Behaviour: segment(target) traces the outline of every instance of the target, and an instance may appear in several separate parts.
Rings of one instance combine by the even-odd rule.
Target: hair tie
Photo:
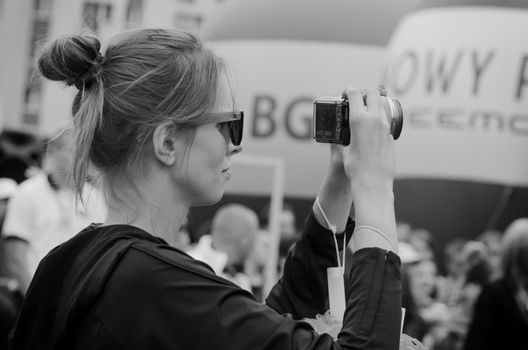
[[[96,49],[96,56],[95,61],[92,66],[92,67],[87,70],[80,78],[74,80],[73,83],[78,90],[89,89],[97,79],[101,73],[102,69],[102,65],[104,61],[104,56]]]

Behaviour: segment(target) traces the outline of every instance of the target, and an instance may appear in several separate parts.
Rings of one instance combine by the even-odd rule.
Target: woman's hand
[[[363,91],[350,86],[345,92],[349,105],[350,139],[350,144],[342,149],[344,169],[350,181],[353,193],[378,189],[391,189],[394,177],[394,141],[390,133],[390,127],[381,105],[382,93],[379,88],[369,88]]]
[[[344,170],[350,183],[350,191],[354,204],[354,209],[356,224],[356,231],[353,238],[353,249],[358,250],[364,247],[376,247],[397,252],[397,235],[394,208],[393,182],[394,178],[394,141],[390,133],[390,126],[382,109],[381,100],[384,91],[376,87],[363,90],[351,87],[344,91],[349,103],[350,144],[342,149]]]
[[[427,350],[427,347],[426,347],[418,340],[409,336],[406,334],[402,334],[400,340],[400,345],[399,349],[402,350]]]

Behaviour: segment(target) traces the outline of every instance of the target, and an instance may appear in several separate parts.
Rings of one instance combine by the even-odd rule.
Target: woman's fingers
[[[351,134],[352,139],[358,134],[362,134],[372,127],[377,128],[381,125],[388,128],[388,123],[383,113],[382,113],[380,89],[379,87],[372,87],[364,89],[360,89],[353,87],[349,87],[345,90],[344,94],[348,100],[349,108],[349,118]],[[363,130],[361,132],[358,128]]]
[[[362,92],[357,88],[353,87],[349,87],[345,90],[345,94],[348,100],[349,106],[349,115],[351,118],[357,113],[365,111],[365,105]]]
[[[390,134],[390,123],[385,112],[384,103],[388,102],[386,99],[386,95],[383,95],[384,91],[378,87],[379,88],[372,88],[367,90],[367,110],[372,113],[376,117],[380,119],[382,126],[383,124],[383,129],[387,129]]]
[[[376,115],[381,114],[379,113],[380,109],[380,90],[377,88],[369,88],[365,91],[366,99],[366,103],[367,111],[371,112]]]
[[[384,84],[379,84],[378,87],[377,87],[380,92],[380,95],[383,96],[387,96],[387,92],[386,88]]]

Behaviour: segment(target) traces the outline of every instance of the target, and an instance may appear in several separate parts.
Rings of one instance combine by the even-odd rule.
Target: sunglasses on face
[[[212,123],[227,123],[227,128],[229,132],[230,139],[234,146],[240,145],[242,140],[243,132],[244,112],[240,110],[234,110],[236,111],[224,112],[215,112],[207,114],[207,121],[203,124]]]

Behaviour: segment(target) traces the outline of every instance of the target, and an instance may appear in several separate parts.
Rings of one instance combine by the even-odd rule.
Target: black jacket
[[[521,309],[514,297],[515,293],[512,287],[507,283],[505,279],[499,279],[484,287],[475,304],[473,316],[468,332],[465,344],[465,350],[497,350],[508,349],[515,350],[528,349],[528,312],[521,312]]]
[[[335,265],[335,251],[330,231],[323,229],[310,214],[303,235],[287,259],[283,275],[264,304],[255,301],[251,294],[215,275],[209,267],[142,230],[127,225],[91,226],[51,252],[41,263],[33,280],[10,340],[11,349],[248,349],[398,349],[400,322],[400,289],[399,258],[392,253],[377,249],[364,249],[355,253],[353,265],[349,276],[351,283],[343,329],[336,343],[329,335],[316,335],[307,323],[293,320],[316,316],[327,311],[326,268]],[[354,225],[347,228],[349,238]],[[289,313],[294,318],[282,316]]]

